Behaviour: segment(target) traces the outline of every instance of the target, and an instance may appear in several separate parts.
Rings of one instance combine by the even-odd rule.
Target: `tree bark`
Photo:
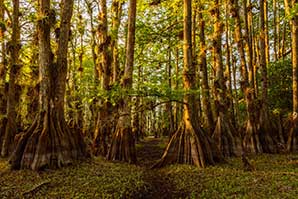
[[[120,26],[120,22],[122,13],[122,7],[123,3],[118,0],[113,0],[112,7],[112,27],[111,31],[112,35],[111,41],[112,59],[112,64],[113,78],[112,76],[113,83],[115,83],[119,81],[120,75],[119,76],[120,71],[119,67],[120,67],[119,61],[118,38],[119,37],[118,35]]]
[[[198,13],[199,27],[200,48],[199,61],[199,66],[200,70],[202,73],[202,82],[201,80],[202,86],[201,84],[202,90],[202,95],[203,109],[205,124],[209,135],[211,135],[213,131],[214,121],[212,113],[211,105],[210,101],[211,99],[209,89],[210,91],[208,80],[207,61],[206,54],[207,48],[205,40],[205,22],[202,15],[203,7],[202,3],[200,3],[200,12]]]
[[[269,35],[269,22],[268,15],[269,11],[268,8],[269,10],[268,0],[264,0],[264,26],[265,24],[264,28],[265,44],[265,51],[266,61],[266,65],[269,65],[270,61],[270,52]]]
[[[249,60],[249,72],[247,72],[247,65],[244,44],[244,38],[242,32],[242,27],[241,20],[239,12],[239,8],[238,1],[234,0],[230,0],[230,12],[232,17],[235,21],[235,28],[234,32],[235,36],[235,40],[237,44],[238,51],[240,55],[241,71],[241,90],[245,96],[247,109],[247,115],[246,128],[243,147],[245,151],[257,151],[254,146],[259,146],[258,142],[259,142],[258,132],[256,127],[257,125],[255,117],[255,111],[258,111],[254,107],[254,93],[252,81],[253,78],[251,64],[252,64],[251,47],[251,43],[249,43],[249,32],[247,14],[247,1],[244,2],[244,12],[245,16],[244,17],[245,27],[247,42],[247,48]],[[251,145],[253,147],[251,150]]]
[[[180,60],[179,53],[179,49],[180,48],[176,47],[176,57],[175,70],[175,74],[176,80],[174,86],[174,87],[177,91],[179,88],[179,78],[178,80],[179,72],[179,64]],[[180,110],[180,104],[176,102],[174,105],[174,111],[173,109],[174,119],[173,117],[174,121],[174,129],[178,129],[179,122],[180,118],[179,116]]]
[[[293,81],[293,111],[292,126],[290,130],[287,142],[287,150],[290,152],[297,152],[298,150],[298,15],[293,15],[290,22],[291,24],[292,53]],[[290,14],[290,9],[294,8],[298,2],[298,0],[285,0],[285,2],[286,12],[289,17]]]
[[[168,126],[169,126],[167,135],[172,135],[175,129],[174,127],[174,123],[173,110],[172,102],[168,102],[166,105],[166,114],[168,122]],[[172,73],[171,75],[172,67],[172,60],[171,51],[171,47],[169,44],[168,51],[168,58],[166,74],[166,78],[168,81],[168,85],[171,90],[172,88]]]
[[[2,26],[1,28],[0,26],[0,35],[1,47],[0,45],[1,51],[0,70],[0,151],[1,153],[1,149],[5,132],[6,125],[7,121],[7,117],[5,117],[6,111],[6,98],[5,91],[6,63],[6,56],[5,47],[4,36],[6,27]],[[4,21],[4,0],[0,0],[0,21]]]
[[[60,35],[58,39],[58,47],[56,59],[58,63],[53,63],[54,56],[51,51],[50,34],[52,23],[50,15],[52,11],[49,0],[39,0],[39,18],[38,22],[39,44],[39,75],[40,83],[39,106],[39,113],[30,128],[26,132],[21,134],[17,139],[17,145],[10,159],[10,164],[13,169],[28,168],[34,170],[39,170],[45,168],[58,168],[72,163],[76,160],[86,155],[85,150],[85,146],[82,138],[80,132],[70,130],[66,123],[64,116],[64,105],[67,65],[67,53],[70,28],[70,23],[73,7],[73,0],[61,0],[61,12]]]
[[[96,29],[94,26],[94,15],[93,17],[94,8],[95,6],[93,5],[94,1],[85,0],[86,5],[88,14],[90,18],[90,22],[91,34],[90,44],[92,56],[92,58],[94,66],[94,87],[97,88],[97,85],[99,85],[99,73],[97,65],[97,58],[96,47],[97,43],[96,40]],[[97,124],[98,118],[98,114],[97,99],[96,99],[94,100],[93,100],[90,106],[91,114],[91,127],[89,127],[90,131],[95,131],[95,127]],[[98,89],[94,89],[94,92],[97,92],[97,90]]]
[[[116,126],[116,129],[112,137],[112,142],[109,150],[107,156],[107,160],[114,160],[125,161],[131,163],[136,163],[135,137],[132,133],[131,122],[131,118],[130,111],[131,113],[130,101],[129,96],[120,101],[120,109],[119,107],[120,116]],[[122,89],[126,89],[128,90],[132,88],[133,73],[134,59],[135,33],[136,11],[136,4],[137,4],[136,0],[130,0],[129,3],[128,29],[127,41],[126,59],[124,71],[124,75],[122,78],[121,85]]]
[[[248,70],[248,83],[250,88],[254,89],[254,75],[253,50],[253,46],[252,31],[252,11],[250,8],[249,10],[247,9],[248,5],[251,5],[251,2],[246,0],[244,0],[243,11],[244,9],[245,34],[244,38],[246,38],[246,49]]]
[[[237,43],[237,47],[239,52],[240,58],[241,72],[241,76],[242,80],[240,81],[244,84],[247,84],[248,80],[248,73],[246,63],[246,58],[244,48],[243,35],[241,29],[242,26],[241,23],[239,12],[239,8],[237,0],[230,0],[230,4],[231,8],[230,7],[231,16],[234,18],[235,22],[235,32],[234,30],[235,38],[235,42]],[[247,87],[247,85],[243,85],[246,87]]]
[[[237,128],[237,120],[235,116],[235,111],[233,95],[232,86],[232,81],[231,58],[231,52],[232,52],[230,43],[231,37],[230,39],[230,34],[231,32],[229,26],[229,4],[230,3],[226,2],[225,9],[225,17],[226,15],[225,24],[225,29],[226,35],[225,33],[226,41],[226,45],[225,43],[226,49],[226,60],[225,77],[227,80],[227,93],[228,109],[229,109],[228,113],[230,118],[231,118],[232,124],[235,128],[236,130]]]
[[[205,135],[198,124],[197,112],[194,108],[195,99],[193,94],[190,94],[192,90],[196,89],[195,72],[195,68],[192,63],[192,59],[191,24],[191,4],[192,4],[191,0],[184,0],[184,35],[183,39],[184,41],[183,52],[184,56],[183,79],[183,85],[185,93],[183,101],[184,103],[183,108],[183,117],[179,127],[173,135],[170,140],[162,157],[152,168],[157,168],[162,167],[166,165],[175,163],[192,164],[196,165],[198,167],[204,167],[207,165],[213,164],[221,158],[220,154],[216,151],[216,147],[211,143],[207,135]]]
[[[16,81],[17,83],[18,73],[20,72],[21,66],[19,58],[19,54],[21,46],[20,41],[20,37],[19,14],[19,0],[13,0],[13,12],[12,33],[11,40],[9,43],[10,64],[9,83],[8,93],[7,106],[7,122],[3,141],[1,151],[1,156],[6,157],[13,151],[14,145],[14,136],[16,135],[18,126],[17,113],[16,107],[19,101],[20,95],[17,95],[18,90]]]
[[[266,35],[266,0],[260,0],[260,37],[259,41],[260,47],[260,63],[262,88],[262,95],[260,115],[259,122],[259,131],[260,139],[263,149],[264,152],[271,153],[275,153],[276,151],[276,147],[274,142],[273,141],[274,133],[273,125],[269,115],[268,100],[268,85],[267,68],[267,64],[269,55],[266,55],[266,51],[267,46]]]
[[[98,17],[100,22],[97,33],[99,37],[99,53],[98,55],[99,59],[97,64],[100,75],[101,83],[101,89],[106,93],[110,90],[111,70],[111,66],[112,60],[110,51],[111,39],[108,35],[107,10],[107,4],[106,0],[100,0],[100,13]],[[107,139],[107,135],[110,134],[110,128],[111,126],[109,118],[109,108],[110,104],[108,100],[100,100],[100,105],[101,107],[98,113],[98,115],[94,133],[93,140],[92,148],[95,155],[100,155],[105,156],[107,153],[107,145],[106,141]]]
[[[6,113],[6,104],[7,102],[5,88],[6,70],[7,70],[6,66],[7,64],[6,55],[5,42],[4,42],[6,27],[2,25],[0,28],[0,35],[1,47],[0,45],[1,51],[0,70],[0,118],[1,123],[3,118]],[[0,0],[0,21],[4,21],[4,0]],[[0,149],[2,145],[2,141],[1,137],[4,136],[5,129],[5,126],[3,126],[4,128],[2,129],[0,129]]]
[[[278,54],[279,38],[279,12],[278,8],[279,2],[278,4],[277,0],[273,0],[273,25],[274,23],[273,32],[273,47],[274,57],[274,61],[277,61],[278,59]]]
[[[236,155],[241,154],[241,146],[240,142],[236,142],[237,133],[235,129],[232,125],[227,109],[227,100],[226,91],[227,91],[225,83],[223,62],[222,59],[222,51],[221,47],[222,43],[222,37],[223,25],[220,18],[220,5],[218,0],[215,0],[214,9],[213,7],[212,12],[214,19],[214,27],[213,46],[214,66],[216,74],[216,78],[214,82],[214,86],[216,101],[215,100],[217,115],[217,120],[215,128],[212,137],[223,156],[229,157]],[[242,74],[246,74],[246,67],[242,65]],[[236,144],[236,143],[239,143],[240,152]]]
[[[93,2],[90,2],[86,0],[85,2],[86,2],[87,11],[89,15],[90,19],[91,35],[91,49],[93,61],[94,67],[94,79],[95,85],[97,85],[99,80],[99,72],[97,66],[97,55],[95,51],[96,47],[96,31],[94,26],[93,13],[94,5],[93,7]]]

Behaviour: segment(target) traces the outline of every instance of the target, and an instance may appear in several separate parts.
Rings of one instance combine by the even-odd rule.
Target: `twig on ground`
[[[36,185],[30,189],[22,193],[24,194],[21,195],[25,195],[35,191],[42,186],[50,183],[50,180],[46,180],[48,181],[44,181]]]

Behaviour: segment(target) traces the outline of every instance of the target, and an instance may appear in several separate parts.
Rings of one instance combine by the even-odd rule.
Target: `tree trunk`
[[[80,132],[70,130],[65,121],[64,114],[64,103],[66,79],[67,67],[67,52],[70,28],[70,23],[73,7],[73,1],[69,0],[62,0],[61,5],[61,12],[60,35],[58,39],[57,63],[52,62],[54,56],[51,51],[50,36],[50,30],[52,26],[50,15],[51,13],[50,0],[39,0],[39,19],[38,23],[39,43],[39,76],[40,80],[39,109],[39,113],[28,131],[18,136],[17,141],[17,146],[10,159],[12,169],[28,168],[34,170],[39,170],[45,168],[58,168],[70,164],[81,157],[85,156],[85,146],[82,138]]]
[[[200,11],[198,14],[199,24],[200,34],[199,32],[200,42],[199,66],[201,73],[202,71],[202,93],[203,109],[205,124],[207,130],[209,135],[211,135],[213,131],[214,122],[212,112],[210,100],[211,100],[209,89],[208,76],[207,65],[207,61],[206,54],[207,48],[205,40],[205,22],[203,18],[202,11],[203,11],[202,4],[200,4]]]
[[[112,57],[112,63],[113,79],[113,83],[115,83],[119,81],[120,75],[119,76],[120,71],[119,67],[120,67],[119,61],[118,42],[118,35],[119,31],[120,23],[122,12],[122,7],[123,3],[118,0],[113,0],[112,7],[112,27],[111,31],[112,33],[111,43]]]
[[[234,32],[238,50],[240,55],[241,71],[241,87],[246,99],[247,111],[246,132],[245,130],[244,147],[245,151],[252,151],[248,149],[251,145],[254,146],[259,145],[254,142],[258,142],[259,139],[256,126],[258,122],[254,118],[255,112],[251,112],[252,110],[256,111],[253,106],[254,104],[254,94],[251,83],[253,76],[251,72],[251,66],[252,62],[251,58],[251,43],[249,43],[249,32],[247,14],[246,5],[246,0],[244,3],[244,14],[247,16],[244,16],[246,36],[247,40],[247,48],[249,60],[250,69],[248,74],[247,69],[247,65],[244,47],[243,35],[241,29],[242,26],[239,11],[239,7],[238,2],[234,0],[230,0],[230,11],[231,15],[235,20],[235,28]],[[250,88],[251,92],[247,92]]]
[[[79,94],[79,87],[78,85],[82,83],[81,81],[83,77],[83,69],[84,71],[83,62],[83,58],[85,53],[84,44],[84,40],[85,26],[83,21],[82,10],[78,9],[78,13],[79,23],[77,27],[79,31],[80,44],[79,47],[80,48],[78,58],[79,56],[79,67],[76,66],[75,57],[76,57],[76,53],[74,51],[73,58],[74,58],[73,63],[73,79],[74,83],[73,81],[74,90],[73,88],[74,95],[75,105],[74,103],[75,109],[75,111],[73,119],[74,119],[74,128],[75,128],[81,131],[85,135],[84,123],[82,98]],[[79,8],[80,2],[79,0],[77,6]],[[80,73],[77,76],[76,73]]]
[[[275,153],[276,151],[276,147],[274,142],[273,141],[274,133],[273,133],[275,130],[272,123],[271,119],[269,115],[268,100],[268,89],[267,66],[267,62],[268,60],[266,56],[266,4],[266,0],[260,0],[260,41],[259,39],[260,45],[260,62],[262,89],[262,97],[260,114],[259,123],[259,132],[261,144],[263,148],[263,151],[267,153]]]
[[[248,83],[250,88],[254,89],[254,79],[253,52],[252,26],[252,12],[251,8],[249,11],[247,8],[247,6],[251,4],[250,0],[247,3],[247,0],[244,1],[243,10],[244,10],[245,34],[244,38],[246,38],[246,49],[248,64]]]
[[[267,72],[266,53],[266,38],[265,15],[265,1],[267,0],[260,0],[260,37],[259,41],[260,57],[260,65],[262,80],[261,78],[262,84],[262,99],[263,103],[266,103],[267,101],[268,95],[267,88],[268,90]]]
[[[260,142],[259,133],[257,130],[257,117],[255,113],[256,113],[257,109],[256,105],[254,103],[254,90],[249,88],[248,87],[245,91],[247,114],[246,128],[245,135],[243,141],[244,152],[246,153],[250,153],[254,154],[263,152],[263,150]]]
[[[111,69],[111,63],[112,63],[111,59],[110,50],[109,48],[111,44],[111,39],[108,35],[107,11],[107,4],[106,0],[100,0],[100,9],[101,11],[98,18],[99,18],[100,24],[97,31],[99,38],[99,52],[98,56],[100,61],[97,63],[101,81],[101,89],[107,93],[110,89]],[[110,121],[108,118],[110,114],[109,109],[110,103],[106,99],[100,101],[100,109],[98,115],[94,133],[93,140],[92,148],[95,155],[100,155],[105,156],[107,153],[107,145],[106,141],[111,127]]]
[[[266,61],[266,65],[269,65],[270,61],[270,52],[269,35],[269,26],[268,11],[269,13],[268,8],[269,10],[268,0],[264,0],[264,26],[265,24],[264,28],[265,44],[265,49]],[[261,15],[261,11],[260,9],[260,13]]]
[[[2,25],[0,28],[0,32],[1,50],[1,55],[0,72],[0,77],[1,89],[5,88],[4,87],[5,79],[4,79],[6,72],[6,59],[5,42],[4,43],[6,27]],[[0,0],[0,20],[3,21],[4,21],[4,11],[5,13],[4,4],[4,0]],[[2,92],[1,94],[3,94]]]
[[[96,89],[99,84],[99,73],[97,65],[97,61],[96,44],[97,46],[96,37],[96,30],[94,26],[94,22],[93,17],[94,19],[93,12],[95,6],[93,5],[94,1],[89,1],[85,0],[86,5],[88,14],[89,14],[90,20],[91,36],[90,40],[90,44],[92,56],[92,58],[94,66],[94,88],[95,86],[94,92],[97,92],[97,89]],[[95,126],[97,125],[98,117],[98,105],[97,107],[98,100],[96,99],[94,99],[91,104],[90,106],[91,114],[91,127],[89,127],[90,131],[95,131]]]
[[[18,77],[18,73],[20,72],[21,66],[19,58],[19,52],[21,47],[20,40],[19,14],[19,0],[13,0],[13,14],[12,31],[12,35],[11,40],[9,43],[10,64],[9,83],[8,95],[7,106],[7,122],[3,141],[1,151],[1,156],[6,157],[13,151],[14,147],[14,136],[16,135],[18,126],[17,113],[16,107],[19,101],[19,95],[17,95],[18,90],[16,82]]]
[[[226,41],[226,60],[225,77],[227,80],[227,103],[229,111],[228,112],[230,119],[231,117],[232,124],[235,128],[236,130],[237,128],[237,120],[235,116],[235,112],[234,101],[233,97],[232,84],[231,57],[231,51],[232,53],[230,42],[230,36],[229,19],[228,14],[229,16],[229,4],[227,1],[225,7],[225,13],[226,17],[225,22],[225,29],[226,35],[225,33]]]
[[[167,104],[166,102],[165,112],[166,113],[164,113],[167,118],[167,122],[168,126],[166,135],[170,136],[171,135],[174,133],[174,122],[173,109],[172,102],[168,102]],[[171,49],[171,45],[169,45],[167,50],[168,58],[167,64],[165,73],[166,71],[165,77],[168,83],[168,88],[172,90],[172,62]]]
[[[6,37],[4,37],[6,29],[4,26],[1,26],[0,29],[0,35],[1,47],[0,45],[1,51],[0,70],[0,123],[1,123],[5,124],[5,125],[0,128],[0,149],[2,145],[2,139],[4,135],[5,131],[6,122],[4,123],[3,122],[4,116],[6,113],[7,100],[6,99],[5,84],[7,83],[5,82],[6,76],[6,67],[7,63],[6,58],[6,52],[4,38]],[[4,0],[0,0],[0,21],[4,21]]]
[[[287,143],[287,150],[290,152],[298,152],[298,15],[293,15],[290,22],[291,24],[291,28],[292,50],[292,56],[293,78],[293,112],[292,127],[290,130]],[[290,14],[290,9],[294,8],[298,2],[298,0],[289,0],[285,0],[285,4],[286,10],[288,17]]]
[[[232,156],[236,155],[241,154],[241,143],[236,141],[236,139],[239,140],[237,133],[230,120],[229,115],[227,109],[227,103],[226,88],[224,74],[224,70],[222,58],[222,51],[221,47],[222,41],[221,42],[222,37],[223,25],[220,18],[220,5],[218,0],[215,0],[215,6],[212,10],[214,19],[214,28],[213,45],[214,67],[216,71],[216,78],[214,82],[214,87],[216,100],[217,118],[215,129],[212,136],[216,144],[223,156]],[[242,65],[242,74],[246,74],[246,67]],[[239,147],[236,146],[236,143],[238,143]]]
[[[33,39],[30,45],[31,45],[34,50],[33,51],[31,55],[30,60],[31,73],[30,75],[32,79],[31,82],[31,86],[27,90],[26,96],[28,101],[30,102],[28,108],[26,118],[28,122],[28,124],[30,124],[34,121],[35,117],[38,112],[39,96],[39,84],[38,77],[39,73],[38,62],[38,33],[37,28],[38,27],[34,26],[34,34]]]
[[[175,71],[175,75],[176,79],[174,87],[177,91],[179,88],[179,64],[180,60],[179,55],[179,49],[180,48],[176,47],[176,56]],[[180,104],[176,102],[175,101],[173,113],[174,115],[173,119],[174,121],[174,128],[175,130],[178,129],[179,121],[180,120],[179,116],[180,108]],[[172,134],[171,135],[172,137]]]
[[[109,150],[107,156],[107,160],[114,160],[125,161],[131,163],[136,163],[136,155],[134,135],[132,134],[131,121],[131,116],[130,99],[127,97],[122,100],[119,108],[120,116],[116,126],[116,129],[112,137],[112,142]],[[132,88],[133,73],[134,57],[135,35],[136,8],[136,0],[130,0],[129,5],[128,28],[127,44],[126,55],[126,60],[123,79],[122,77],[121,87],[128,90]]]
[[[196,86],[195,76],[195,68],[192,63],[192,59],[191,24],[191,0],[184,0],[184,45],[183,50],[184,56],[183,79],[183,85],[185,92],[184,96],[183,117],[179,127],[170,140],[162,157],[152,168],[157,168],[162,167],[166,165],[176,163],[193,164],[199,167],[204,167],[207,165],[213,164],[222,157],[216,152],[216,148],[211,144],[210,140],[206,134],[205,136],[198,123],[197,112],[194,108],[195,99],[193,95],[190,91],[194,90]]]
[[[273,0],[273,25],[274,23],[273,32],[273,45],[274,59],[275,63],[278,59],[278,54],[279,38],[279,16],[278,18],[279,14],[278,5],[280,3],[276,2],[279,0]]]
[[[238,97],[237,80],[236,76],[237,74],[237,70],[235,56],[232,56],[232,64],[231,62],[232,68],[233,84],[233,88],[234,92],[232,92],[233,96],[233,97],[235,100],[235,118],[238,118],[240,114],[239,113],[239,108]]]
[[[243,86],[247,87],[248,77],[248,73],[246,63],[246,58],[244,48],[243,39],[243,35],[241,29],[242,26],[241,23],[239,12],[239,8],[237,0],[230,0],[230,7],[231,5],[230,12],[232,17],[234,18],[235,22],[235,32],[234,30],[235,38],[235,42],[237,43],[237,47],[239,52],[240,58],[240,62],[241,68],[240,66],[241,76],[241,83],[246,85]]]

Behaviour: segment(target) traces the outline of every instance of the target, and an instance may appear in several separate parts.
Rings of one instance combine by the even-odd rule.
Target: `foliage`
[[[1,185],[0,190],[0,198],[20,198],[24,197],[31,198],[59,198],[61,197],[68,198],[121,198],[126,197],[131,198],[135,196],[140,190],[145,188],[144,182],[142,180],[143,169],[139,167],[127,164],[113,163],[105,161],[102,159],[95,159],[94,161],[81,163],[75,166],[68,167],[57,171],[49,171],[38,173],[27,170],[17,171],[8,171],[8,168],[3,168],[5,164],[1,159],[0,166],[1,177],[0,182]],[[38,184],[45,181],[50,181],[49,184],[42,186],[34,192],[23,195],[23,194]]]
[[[269,104],[272,109],[278,109],[282,110],[286,112],[291,111],[292,107],[292,66],[291,61],[290,59],[286,59],[271,63],[268,68],[268,76],[269,84],[268,95],[269,101],[268,99]]]

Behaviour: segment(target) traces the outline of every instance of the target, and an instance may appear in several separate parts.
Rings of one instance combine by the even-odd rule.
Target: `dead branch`
[[[46,180],[48,181],[44,181],[36,185],[30,189],[22,193],[23,196],[33,192],[40,188],[40,187],[50,183],[50,180]]]

